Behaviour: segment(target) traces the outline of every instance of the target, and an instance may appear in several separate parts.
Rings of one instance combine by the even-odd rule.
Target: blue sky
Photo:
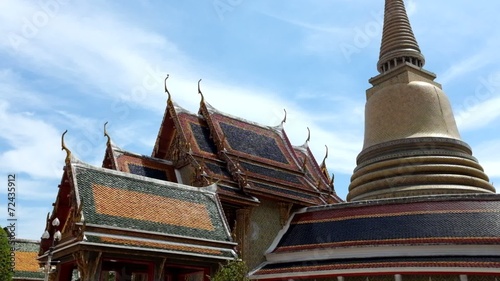
[[[66,143],[76,157],[85,162],[101,166],[106,140],[102,135],[103,124],[108,121],[108,131],[117,145],[132,152],[150,155],[165,107],[166,96],[163,92],[163,79],[169,72],[168,86],[175,102],[194,113],[198,110],[197,80],[202,78],[202,89],[207,101],[219,110],[266,125],[276,126],[283,119],[283,108],[289,112],[285,129],[294,146],[303,144],[307,137],[307,126],[311,129],[310,146],[319,161],[324,157],[324,144],[329,146],[328,168],[335,174],[336,191],[344,199],[346,195],[350,177],[363,141],[365,90],[370,87],[368,78],[375,76],[383,19],[383,0],[353,0],[309,1],[283,0],[127,1],[21,0],[0,2],[0,132],[0,188],[0,225],[6,225],[7,174],[14,173],[18,176],[17,209],[17,235],[22,238],[39,239],[44,229],[45,217],[56,197],[66,153],[60,150],[60,136],[67,128]],[[451,101],[462,138],[472,146],[474,153],[494,183],[500,183],[500,55],[498,51],[500,44],[500,2],[488,1],[488,7],[466,0],[447,1],[409,0],[407,6],[415,35],[426,58],[426,69],[436,73]]]

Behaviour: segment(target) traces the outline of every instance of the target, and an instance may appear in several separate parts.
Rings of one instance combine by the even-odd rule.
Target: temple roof
[[[197,169],[196,176],[198,184],[208,184],[218,181],[226,187],[224,191],[219,188],[221,197],[226,202],[226,192],[232,192],[232,196],[241,196],[240,204],[246,204],[251,201],[259,202],[254,196],[270,198],[275,200],[295,203],[302,206],[323,205],[323,204],[341,202],[333,190],[333,184],[328,175],[321,171],[326,171],[326,167],[320,167],[308,147],[292,146],[282,126],[275,127],[262,125],[218,111],[203,99],[200,105],[199,114],[190,113],[174,104],[170,99],[167,103],[167,107],[163,121],[152,156],[172,161],[178,169],[190,164]]]
[[[40,246],[39,241],[19,239],[14,240],[15,246],[15,257],[14,280],[21,279],[26,280],[43,280],[44,274],[41,270],[37,258]]]
[[[497,273],[500,266],[500,257],[449,256],[438,256],[430,259],[427,257],[397,257],[375,258],[333,259],[323,260],[311,262],[305,262],[301,261],[276,264],[265,264],[257,270],[251,273],[250,279],[265,280],[295,280],[289,278],[307,278],[307,279],[338,276],[344,276],[365,274],[389,275],[392,277],[396,274],[405,274],[414,275],[417,273],[435,273],[439,274],[448,273],[453,273],[456,275],[478,272],[483,274],[488,273]]]
[[[220,207],[217,203],[216,195],[209,191],[169,182],[143,178],[124,173],[111,172],[106,170],[80,164],[75,164],[72,169],[76,180],[76,189],[83,203],[83,214],[87,225],[91,224],[146,231],[224,241],[231,241],[230,235],[226,229]]]
[[[232,240],[219,200],[215,192],[216,186],[197,188],[135,174],[95,167],[79,162],[72,162],[66,169],[65,176],[70,175],[73,189],[69,194],[74,197],[76,202],[71,210],[78,210],[72,219],[70,210],[69,217],[61,217],[64,240],[73,245],[119,249],[123,249],[180,255],[199,256],[215,259],[233,259],[236,255],[233,248],[236,244]],[[60,191],[53,216],[63,216],[60,197],[65,195]]]
[[[160,180],[176,182],[177,181],[174,168],[172,162],[164,160],[143,155],[136,154],[122,149],[117,146],[112,144],[108,144],[105,159],[103,162],[103,167],[137,175],[144,176]]]
[[[318,266],[333,276],[344,270],[351,269],[353,274],[367,268],[378,272],[379,268],[396,267],[458,267],[462,268],[499,266],[500,259],[500,195],[458,195],[456,196],[440,196],[418,197],[336,204],[323,207],[309,207],[295,213],[276,239],[266,255],[267,262],[254,272],[253,276],[258,279],[264,279],[278,272],[300,272],[299,275],[286,275],[286,277],[299,276]],[[392,261],[398,261],[393,266]]]

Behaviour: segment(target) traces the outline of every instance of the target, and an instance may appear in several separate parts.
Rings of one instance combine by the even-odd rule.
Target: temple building
[[[285,119],[275,126],[265,126],[218,111],[206,101],[198,83],[201,102],[197,113],[190,112],[175,103],[165,84],[168,97],[164,115],[151,156],[139,155],[120,148],[112,139],[105,126],[106,147],[101,168],[79,161],[64,142],[64,133],[60,144],[67,154],[61,182],[52,212],[47,215],[46,238],[41,240],[38,258],[39,265],[53,264],[49,280],[61,280],[208,281],[221,264],[241,258],[250,269],[249,278],[255,280],[325,280],[350,281],[393,280],[400,281],[461,280],[497,280],[500,276],[500,198],[467,144],[461,140],[449,101],[433,73],[423,69],[425,62],[409,22],[403,0],[386,0],[382,44],[377,68],[380,74],[369,80],[373,87],[367,90],[366,97],[364,146],[357,158],[357,166],[353,172],[346,203],[336,195],[333,178],[324,163],[316,160],[308,147],[309,137],[303,145],[292,145],[284,129]]]
[[[42,266],[50,260],[57,261],[57,269],[51,275],[52,280],[69,280],[77,271],[82,280],[187,280],[206,280],[226,261],[242,258],[250,269],[264,262],[264,253],[294,211],[307,207],[343,202],[336,194],[324,160],[319,165],[308,146],[309,138],[303,145],[295,146],[290,143],[282,123],[274,127],[264,126],[220,112],[206,102],[200,89],[201,100],[198,114],[191,113],[174,103],[166,87],[169,98],[152,156],[139,155],[124,150],[114,144],[105,126],[104,130],[107,141],[102,167],[94,167],[77,159],[65,145],[63,133],[62,146],[67,153],[63,175],[52,213],[47,216],[47,239],[42,239],[38,261]],[[61,231],[60,239],[54,234]],[[57,219],[57,226],[51,223]]]
[[[250,273],[250,278],[258,280],[397,280],[497,280],[500,276],[500,199],[466,143],[461,140],[449,102],[434,74],[423,69],[425,62],[409,23],[403,0],[386,0],[382,44],[377,68],[380,74],[369,81],[373,85],[366,94],[364,146],[357,158],[357,165],[352,176],[346,203],[305,208],[293,214],[290,220],[277,237],[266,254],[267,261]]]

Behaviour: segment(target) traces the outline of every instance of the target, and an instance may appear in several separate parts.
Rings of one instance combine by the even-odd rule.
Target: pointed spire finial
[[[171,101],[171,96],[170,91],[169,93],[167,86],[167,82],[166,84],[168,77],[169,79],[169,74],[167,74],[165,79],[164,81],[164,85],[165,93],[167,93],[168,97],[168,98],[167,102]]]
[[[199,102],[203,104],[204,102],[204,96],[201,90],[200,84],[202,80],[203,79],[199,79],[198,84],[198,94],[202,95],[201,96],[201,101]]]
[[[411,27],[407,14],[403,0],[386,0],[385,4],[384,25],[379,59],[377,66],[379,72],[384,73],[402,64],[409,63],[420,68],[424,66],[425,59],[421,52]]]
[[[108,123],[108,122],[107,120],[104,124],[104,136],[107,137],[107,144],[109,145],[111,143],[111,139],[107,131],[107,128],[106,127]]]
[[[66,147],[64,139],[65,134],[69,131],[67,130],[65,130],[61,137],[61,150],[65,150],[67,155],[66,154],[65,162],[68,163],[70,162],[71,158],[71,151]]]

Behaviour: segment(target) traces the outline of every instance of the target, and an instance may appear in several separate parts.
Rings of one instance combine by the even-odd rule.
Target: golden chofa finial
[[[200,103],[203,104],[204,102],[204,96],[201,90],[200,84],[202,80],[203,79],[199,79],[198,84],[198,95],[199,93],[201,95],[201,99]]]
[[[281,120],[281,124],[282,126],[285,122],[286,124],[287,117],[287,113],[286,109],[282,109],[284,110],[284,117],[282,121]]]
[[[69,131],[67,130],[65,130],[61,137],[61,150],[65,150],[67,155],[66,154],[65,162],[68,163],[70,162],[71,158],[71,151],[66,147],[64,139],[65,134]]]
[[[169,78],[169,74],[167,74],[165,79],[164,82],[164,89],[166,94],[167,92],[168,98],[167,102],[170,102],[171,100],[171,95],[169,91],[168,92],[167,83],[167,79]]]
[[[329,146],[325,145],[326,151],[324,158],[321,165],[322,167],[326,167],[326,160],[328,157],[329,152],[328,147]]]
[[[107,137],[107,144],[110,144],[111,143],[111,139],[107,131],[107,126],[108,122],[106,121],[104,124],[104,136]]]

